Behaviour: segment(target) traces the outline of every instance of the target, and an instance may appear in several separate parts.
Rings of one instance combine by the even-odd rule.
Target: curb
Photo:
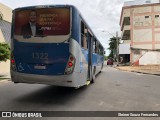
[[[144,74],[153,75],[160,76],[160,72],[159,74],[155,73],[150,73],[138,71],[130,70],[132,71],[127,70],[123,70],[119,68],[114,67],[115,69],[123,71],[132,72]]]
[[[132,72],[144,74],[153,75],[160,76],[160,74],[152,73],[143,72],[137,71],[129,71]]]

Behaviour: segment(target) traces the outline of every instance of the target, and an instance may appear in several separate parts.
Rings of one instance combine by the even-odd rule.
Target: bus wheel
[[[91,82],[92,83],[96,82],[95,81],[95,73],[96,69],[95,66],[93,72]]]

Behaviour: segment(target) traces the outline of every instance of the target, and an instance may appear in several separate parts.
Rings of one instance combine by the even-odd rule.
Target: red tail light
[[[73,72],[75,64],[75,57],[72,55],[70,55],[67,65],[65,70],[65,74],[71,74]]]
[[[15,64],[15,60],[13,58],[11,61],[12,64]]]
[[[13,52],[11,52],[11,69],[14,71],[16,71],[16,65]]]
[[[69,67],[72,67],[73,65],[72,61],[71,63],[70,61],[68,64]]]

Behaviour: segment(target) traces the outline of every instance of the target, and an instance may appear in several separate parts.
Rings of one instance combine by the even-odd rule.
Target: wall
[[[0,12],[1,12],[3,16],[3,20],[0,21],[0,42],[5,42],[10,43],[11,29],[12,14],[12,9],[8,7],[1,3],[0,4]]]
[[[3,20],[7,21],[11,23],[12,17],[12,9],[5,5],[1,3],[0,4],[0,10],[3,15]]]
[[[157,5],[150,5],[146,6],[136,7],[131,10],[133,10],[132,14],[133,18],[133,27],[132,35],[133,33],[132,40],[133,44],[132,45],[133,48],[152,49],[160,49],[159,47],[160,41],[160,4],[155,4]]]
[[[130,44],[119,44],[119,54],[130,54]]]
[[[10,23],[6,21],[2,20],[1,22],[0,20],[0,36],[1,34],[0,38],[0,42],[3,42],[10,43],[11,35],[11,23]]]
[[[0,42],[5,42],[5,40],[3,36],[3,34],[0,28]]]
[[[152,65],[155,64],[153,65],[160,64],[160,52],[152,51],[148,51],[150,52],[146,52],[139,60],[139,65]]]

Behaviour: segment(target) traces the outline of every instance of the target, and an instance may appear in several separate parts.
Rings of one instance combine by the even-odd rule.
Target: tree
[[[115,54],[116,56],[117,46],[117,42],[116,37],[114,37],[110,38],[109,42],[110,40],[109,44],[109,48],[108,48],[110,51],[110,53],[108,57],[114,58]],[[120,39],[119,37],[118,39]]]
[[[0,43],[0,61],[5,61],[10,58],[10,48],[8,44],[4,43]]]
[[[104,55],[104,59],[107,60],[108,58],[109,57]]]

